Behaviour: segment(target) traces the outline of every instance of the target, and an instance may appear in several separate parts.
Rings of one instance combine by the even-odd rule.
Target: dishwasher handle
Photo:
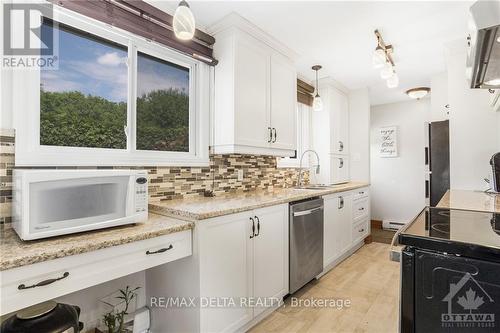
[[[323,206],[320,206],[315,208],[307,210],[295,212],[293,214],[294,217],[303,216],[311,214],[316,211],[321,210],[323,210]]]

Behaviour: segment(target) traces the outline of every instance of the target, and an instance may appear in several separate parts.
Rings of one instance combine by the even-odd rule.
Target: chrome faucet
[[[315,154],[316,155],[318,164],[316,166],[316,174],[319,174],[320,172],[320,159],[318,154],[315,150],[309,149],[303,152],[300,159],[298,182],[297,186],[300,187],[302,186],[302,165],[303,157],[304,157],[306,153],[311,152]]]

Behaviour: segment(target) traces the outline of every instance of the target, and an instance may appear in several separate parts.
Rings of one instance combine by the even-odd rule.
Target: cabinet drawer
[[[352,230],[352,234],[353,244],[358,242],[366,237],[369,233],[369,220],[370,219],[366,218],[355,224],[354,225]]]
[[[368,198],[363,198],[365,199],[359,199],[354,201],[353,204],[353,219],[356,220],[364,216],[368,216],[370,203]]]
[[[366,198],[369,196],[369,192],[368,188],[359,188],[361,189],[354,190],[353,193],[353,200],[357,200],[359,199]]]
[[[192,251],[191,238],[191,230],[184,231],[86,253],[56,259],[12,269],[1,272],[1,315],[32,305],[124,276],[191,255]]]

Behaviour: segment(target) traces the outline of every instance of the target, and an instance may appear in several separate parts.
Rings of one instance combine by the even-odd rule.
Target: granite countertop
[[[0,240],[0,271],[50,260],[72,255],[80,254],[119,245],[156,237],[172,233],[191,229],[194,227],[194,223],[172,219],[164,216],[153,214],[149,214],[149,218],[146,223],[141,223],[85,232],[39,240],[27,241],[22,241],[11,227],[6,225],[1,229]]]
[[[500,213],[500,195],[496,194],[479,191],[459,190],[448,190],[439,202],[436,207],[441,208],[445,208],[467,210],[479,211],[496,213]]]
[[[149,203],[149,210],[154,213],[189,221],[197,221],[215,217],[271,206],[328,194],[347,191],[368,186],[370,184],[363,182],[349,182],[349,183],[333,186],[319,190],[293,189],[295,188],[267,190],[258,190],[247,192],[237,192],[222,194],[212,198],[200,197],[172,200],[153,203]]]

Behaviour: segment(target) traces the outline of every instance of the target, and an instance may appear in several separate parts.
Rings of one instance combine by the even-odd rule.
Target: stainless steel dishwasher
[[[324,222],[323,211],[323,198],[316,197],[302,201],[290,203],[289,228],[289,284],[290,294],[295,292],[322,272],[323,268],[323,226]]]

